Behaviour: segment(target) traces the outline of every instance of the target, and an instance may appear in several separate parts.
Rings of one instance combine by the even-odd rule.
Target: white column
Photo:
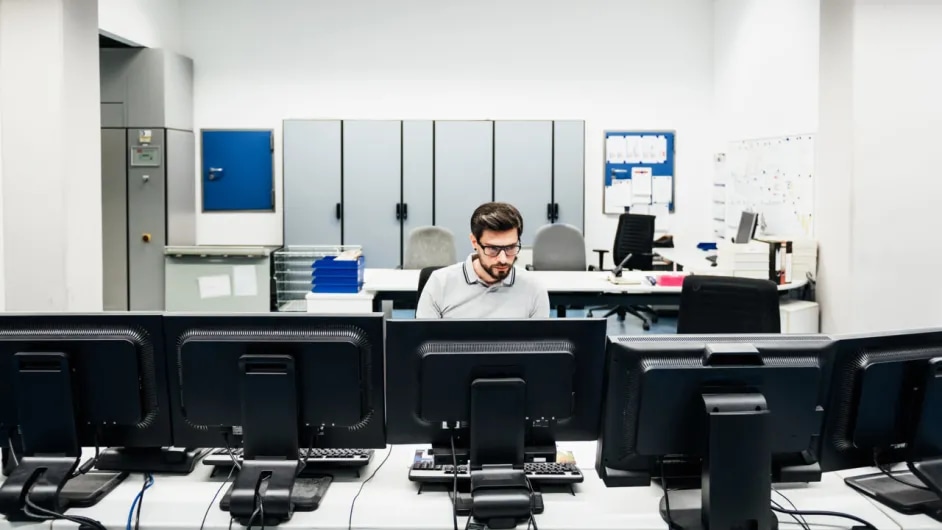
[[[0,110],[2,181],[2,224],[3,292],[7,311],[96,311],[102,309],[101,182],[97,0],[0,0]]]

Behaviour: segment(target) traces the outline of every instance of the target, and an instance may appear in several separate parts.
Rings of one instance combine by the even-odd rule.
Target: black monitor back
[[[323,425],[324,429],[313,441],[317,448],[385,448],[383,321],[382,314],[347,316],[316,316],[304,314],[270,313],[266,314],[168,314],[165,318],[166,341],[172,378],[170,384],[176,445],[220,447],[227,441],[222,433],[242,424],[242,383],[240,361],[243,355],[279,355],[292,357],[298,391],[299,446],[311,446],[315,428]],[[229,443],[239,445],[240,437],[236,434],[229,437]],[[274,402],[270,405],[275,411],[280,404]]]
[[[857,335],[838,340],[834,362],[834,381],[829,399],[822,451],[821,465],[824,471],[829,471],[874,466],[875,450],[880,453],[880,462],[904,461],[915,456],[907,444],[914,438],[923,408],[922,400],[931,359],[942,358],[942,330],[901,333]],[[923,428],[935,426],[936,433],[923,433],[922,440],[942,441],[942,422],[923,422]],[[942,456],[942,447],[935,447],[936,456]]]
[[[807,482],[821,479],[817,458],[829,370],[828,358],[833,346],[828,338],[821,336],[743,335],[692,335],[656,337],[610,337],[609,342],[609,363],[602,433],[597,449],[596,468],[606,483],[624,486],[644,486],[662,473],[657,458],[670,456],[665,472],[673,479],[699,480],[701,473],[700,459],[706,446],[706,424],[701,420],[704,404],[701,397],[707,389],[720,393],[749,391],[762,393],[772,414],[771,439],[774,478],[783,482]],[[760,360],[731,357],[708,362],[704,358],[708,346],[728,344],[756,348]]]
[[[22,422],[17,409],[24,406],[38,413],[42,412],[43,402],[20,403],[15,378],[15,355],[23,352],[64,354],[71,372],[71,383],[79,443],[84,446],[146,448],[173,445],[161,314],[134,313],[66,314],[49,313],[34,314],[0,314],[0,442],[6,447],[8,434]]]
[[[554,440],[592,440],[598,436],[602,391],[606,322],[601,319],[532,319],[528,320],[391,320],[387,322],[388,423],[390,443],[449,443],[449,432],[442,428],[442,422],[466,421],[470,408],[471,383],[474,379],[517,377],[526,382],[526,411],[533,422],[549,429]]]

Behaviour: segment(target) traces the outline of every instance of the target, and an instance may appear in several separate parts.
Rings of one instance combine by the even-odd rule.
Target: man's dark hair
[[[481,205],[476,209],[472,215],[470,223],[472,233],[478,241],[485,230],[500,232],[516,229],[519,237],[523,234],[523,220],[519,211],[511,204],[500,202],[490,202]]]

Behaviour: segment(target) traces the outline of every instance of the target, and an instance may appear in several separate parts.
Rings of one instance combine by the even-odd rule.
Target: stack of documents
[[[724,271],[731,276],[760,279],[769,279],[770,251],[768,243],[757,241],[753,241],[747,244],[736,244],[726,241],[722,241],[718,245],[717,269]]]
[[[812,279],[816,279],[817,265],[817,241],[810,239],[795,239],[792,243],[792,273],[793,279],[797,281],[804,280],[810,275]]]

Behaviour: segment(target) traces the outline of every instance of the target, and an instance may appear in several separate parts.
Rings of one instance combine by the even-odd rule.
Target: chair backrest
[[[403,263],[403,269],[420,269],[433,266],[444,266],[453,264],[457,261],[455,239],[451,231],[443,227],[431,226],[425,226],[413,229],[409,236]]]
[[[545,225],[538,230],[534,239],[532,260],[533,270],[564,271],[587,271],[585,240],[581,232],[575,226],[560,223]]]
[[[419,278],[418,282],[416,304],[421,297],[421,296],[427,282],[432,273],[439,269],[443,268],[443,266],[431,266],[429,267],[425,267],[420,270]]]
[[[757,279],[700,275],[693,275],[685,278],[682,289],[677,332],[681,334],[726,334],[781,333],[778,287],[771,281]]]
[[[634,254],[623,268],[627,270],[651,270],[653,266],[653,242],[655,230],[655,216],[625,213],[619,215],[618,225],[616,231],[612,255],[615,267],[629,254]]]

